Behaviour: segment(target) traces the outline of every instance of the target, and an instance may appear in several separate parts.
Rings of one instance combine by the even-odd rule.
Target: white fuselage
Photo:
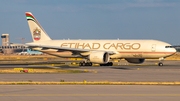
[[[64,47],[80,49],[89,49],[93,51],[99,50],[106,51],[113,51],[117,53],[110,56],[112,58],[136,58],[149,59],[153,59],[170,56],[176,52],[177,51],[173,48],[165,48],[165,46],[170,46],[170,44],[161,41],[153,40],[51,40],[47,41],[42,41],[30,43],[27,44],[39,45],[43,45],[60,47]],[[36,50],[49,54],[61,57],[81,57],[89,55],[91,52],[75,54],[69,51],[59,51],[55,49],[40,50],[42,49],[40,48],[33,48]]]

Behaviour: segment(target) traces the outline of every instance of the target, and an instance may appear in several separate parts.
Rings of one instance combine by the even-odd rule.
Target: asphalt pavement
[[[167,86],[147,85],[135,85],[137,86],[131,85],[1,85],[0,88],[0,101],[179,101],[180,97],[180,86]]]

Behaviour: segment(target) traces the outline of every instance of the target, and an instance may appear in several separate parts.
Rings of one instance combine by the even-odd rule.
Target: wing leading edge
[[[61,47],[53,46],[41,45],[31,44],[33,43],[29,44],[21,44],[11,43],[9,44],[14,44],[19,45],[26,46],[30,48],[43,48],[40,50],[54,49],[56,49],[58,51],[70,51],[74,53],[74,52],[79,53],[87,52],[94,51],[105,51],[109,53],[110,55],[117,54],[117,52],[115,51],[104,50],[100,50],[86,49],[71,48],[65,47]]]

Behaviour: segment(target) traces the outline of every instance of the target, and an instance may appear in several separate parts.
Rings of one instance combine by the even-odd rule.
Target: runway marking
[[[157,97],[162,96],[173,96],[180,97],[180,94],[1,94],[0,96],[153,96]]]

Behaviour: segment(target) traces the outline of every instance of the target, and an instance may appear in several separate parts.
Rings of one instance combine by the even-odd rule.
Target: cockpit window
[[[174,48],[171,46],[165,46],[165,48]]]
[[[180,45],[176,45],[174,46],[165,46],[165,48],[180,48]]]

